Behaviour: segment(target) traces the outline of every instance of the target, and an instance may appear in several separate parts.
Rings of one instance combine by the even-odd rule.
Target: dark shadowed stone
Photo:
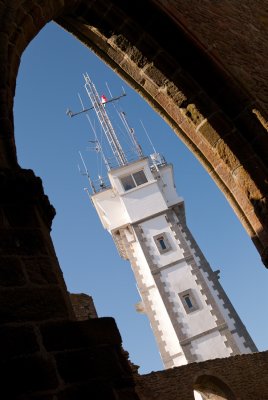
[[[54,267],[51,262],[51,259],[48,257],[35,257],[33,258],[24,258],[23,260],[23,264],[24,262],[26,272],[31,282],[36,284],[45,285],[49,283],[57,283],[58,279],[54,271]]]
[[[91,379],[101,377],[105,380],[109,380],[120,379],[124,371],[122,369],[115,350],[110,346],[105,346],[93,349],[85,349],[60,353],[56,353],[55,357],[60,375],[66,383],[70,383],[78,381],[82,382]]]
[[[10,397],[3,397],[3,399],[17,399],[16,394],[20,394],[21,395],[30,392],[52,389],[58,387],[58,380],[53,362],[49,359],[42,358],[41,355],[28,356],[30,357],[17,358],[1,364],[0,366],[1,382],[1,392],[9,394]]]
[[[15,257],[1,257],[0,260],[0,286],[21,286],[25,284],[26,282],[21,263],[19,259]]]
[[[33,227],[37,224],[37,220],[33,206],[26,203],[18,203],[20,204],[13,205],[3,206],[3,210],[5,214],[7,220],[11,227]]]
[[[80,321],[98,317],[94,302],[92,297],[86,294],[82,293],[78,294],[70,293],[69,295],[77,320],[81,320]]]
[[[19,229],[6,230],[0,229],[0,254],[11,255],[47,255],[47,250],[45,246],[43,237],[40,230],[32,229],[27,229],[23,230]]]
[[[18,326],[14,327],[6,326],[2,326],[0,329],[0,348],[1,360],[17,356],[30,354],[35,352],[39,350],[39,347],[35,333],[32,326]]]
[[[104,381],[95,380],[91,380],[88,384],[77,384],[73,385],[67,389],[63,390],[58,396],[58,400],[78,400],[76,399],[83,400],[99,400],[103,399],[108,400],[119,400],[115,393],[110,382]],[[131,396],[129,399],[132,400]]]
[[[116,345],[120,346],[122,341],[119,331],[113,318],[104,317],[106,318],[102,318],[92,319],[84,321],[66,321],[55,323],[50,323],[42,324],[40,327],[41,334],[43,338],[43,343],[48,351],[58,351],[68,349],[75,349],[100,345]]]
[[[43,288],[29,288],[5,289],[0,292],[0,319],[2,322],[23,321],[35,321],[58,318],[62,318],[67,316],[66,306],[61,292],[59,288],[54,286],[55,287]]]

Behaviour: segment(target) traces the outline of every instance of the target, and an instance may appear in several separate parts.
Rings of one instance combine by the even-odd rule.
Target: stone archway
[[[13,120],[12,109],[16,78],[20,57],[24,49],[45,23],[53,19],[92,49],[117,72],[125,78],[163,117],[202,163],[225,195],[252,239],[266,264],[268,236],[267,227],[267,206],[266,202],[267,190],[267,142],[265,117],[260,105],[265,105],[264,83],[260,92],[259,104],[256,100],[253,85],[250,80],[242,85],[239,75],[234,76],[235,70],[230,63],[216,60],[213,48],[206,49],[205,34],[211,34],[211,26],[205,23],[205,16],[197,9],[189,21],[190,29],[194,29],[199,21],[204,23],[203,32],[199,32],[200,36],[194,37],[194,32],[186,28],[183,19],[183,5],[179,0],[167,5],[159,0],[143,2],[142,8],[139,4],[127,5],[119,0],[98,2],[73,1],[69,0],[62,5],[61,1],[53,2],[53,6],[46,2],[9,2],[8,7],[3,6],[2,33],[2,48],[1,103],[5,105],[1,108],[2,141],[1,165],[16,166],[15,149],[13,139]],[[228,10],[223,7],[218,12],[225,12],[226,24],[232,26],[232,18],[238,13],[243,22],[246,10],[236,8]],[[260,32],[247,51],[249,55],[254,52],[262,36]],[[234,44],[244,46],[244,40],[238,35],[234,35],[230,37]],[[207,6],[207,12],[217,15],[213,7]],[[215,33],[214,41],[215,47],[219,39]],[[252,22],[258,23],[258,12]],[[189,10],[185,9],[186,18],[189,18]],[[223,54],[228,54],[228,49],[223,49]],[[159,27],[165,30],[165,36]]]
[[[0,150],[0,240],[1,289],[0,294],[1,337],[4,344],[5,363],[1,371],[3,387],[13,398],[34,393],[35,400],[44,394],[49,398],[77,398],[82,396],[137,399],[131,370],[122,353],[120,336],[113,322],[109,319],[76,322],[49,234],[54,211],[43,191],[41,183],[31,171],[22,170],[17,163],[14,139],[13,102],[20,58],[27,45],[46,23],[53,19],[92,49],[146,98],[149,103],[162,115],[203,164],[226,196],[253,240],[265,264],[268,264],[267,187],[267,135],[264,114],[259,104],[265,104],[264,91],[260,90],[260,103],[256,103],[254,89],[249,79],[244,85],[227,63],[218,63],[212,50],[205,46],[201,34],[195,37],[193,24],[189,32],[184,26],[182,1],[170,2],[168,9],[161,0],[143,2],[142,10],[137,2],[127,3],[121,0],[100,1],[72,0],[39,1],[1,0],[0,5],[0,69]],[[233,8],[227,19],[229,24],[240,15],[245,18],[248,10]],[[198,25],[205,22],[205,16],[197,13],[195,17]],[[232,42],[244,43],[244,39],[235,34]],[[258,33],[258,37],[265,41],[265,34]],[[255,42],[250,52],[244,54],[254,54]],[[257,27],[259,14],[254,19]]]
[[[214,376],[206,375],[202,375],[197,378],[194,386],[194,390],[201,395],[202,400],[235,400],[235,396],[231,390],[223,381],[218,378]]]

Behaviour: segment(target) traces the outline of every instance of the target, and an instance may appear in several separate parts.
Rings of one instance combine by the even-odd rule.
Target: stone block
[[[55,287],[43,288],[21,288],[13,289],[9,288],[3,289],[0,293],[0,319],[2,323],[15,321],[18,322],[33,321],[46,320],[58,318],[63,318],[67,316],[67,312],[65,302],[62,294],[59,288],[54,286]]]
[[[41,285],[44,285],[58,282],[58,279],[54,270],[54,266],[53,266],[49,257],[36,257],[32,258],[32,257],[27,258],[23,257],[23,263],[30,282]]]
[[[86,294],[82,293],[78,294],[70,293],[69,295],[76,318],[81,321],[83,320],[87,320],[91,318],[96,318],[98,317],[94,302],[92,297]]]
[[[13,286],[23,286],[26,282],[26,280],[21,263],[19,259],[15,257],[1,257],[0,260],[0,286],[6,286],[4,287]]]
[[[19,394],[18,400],[55,400],[57,399],[53,393],[51,394],[35,394],[37,393],[31,394],[28,393],[25,395],[20,396]],[[7,398],[6,400],[8,400]]]
[[[8,222],[11,227],[29,227],[33,226],[37,224],[37,220],[34,209],[32,205],[21,203],[14,205],[3,206],[3,210],[6,218]]]
[[[96,379],[100,377],[104,380],[117,380],[121,378],[123,371],[117,357],[117,353],[115,349],[109,346],[105,346],[95,349],[87,349],[58,353],[54,354],[58,368],[61,377],[66,383],[83,382],[87,381],[89,379]]]
[[[234,171],[240,165],[239,161],[235,156],[228,145],[221,139],[217,142],[216,149],[220,157],[223,161],[228,167],[231,171]]]
[[[17,229],[8,230],[0,229],[0,255],[4,254],[5,255],[47,255],[47,249],[45,248],[44,241],[39,230],[31,230],[27,229],[23,230]]]
[[[129,41],[122,35],[114,35],[113,38],[114,39],[110,41],[110,43],[112,46],[113,47],[118,47],[121,51],[126,52],[129,47],[131,47],[131,45]]]
[[[160,87],[164,86],[167,81],[168,81],[165,75],[158,69],[152,64],[148,66],[144,72],[146,76],[150,79],[159,87]]]
[[[61,351],[67,349],[76,349],[102,345],[116,345],[120,346],[122,341],[119,331],[113,318],[104,317],[106,318],[91,319],[84,321],[68,321],[42,324],[40,327],[41,334],[43,338],[44,347],[49,351]]]
[[[148,60],[148,61],[152,62],[155,58],[159,51],[159,47],[155,41],[151,38],[151,36],[145,33],[144,34],[142,38],[139,38],[139,43],[138,41],[137,46],[139,50]]]
[[[98,400],[102,399],[109,400],[119,400],[109,382],[95,381],[90,381],[90,383],[84,384],[80,384],[73,385],[62,391],[58,396],[58,400],[78,400],[76,399],[83,400]]]
[[[1,382],[1,394],[5,393],[9,395],[9,397],[3,397],[6,399],[21,399],[21,395],[38,391],[53,389],[58,386],[58,380],[54,364],[53,364],[52,360],[42,358],[42,355],[33,355],[33,356],[18,358],[6,362],[2,362],[0,366]],[[16,397],[19,393],[20,397]]]
[[[36,335],[32,326],[28,326],[0,326],[0,347],[1,359],[2,361],[6,359],[16,357],[16,356],[27,355],[39,351],[39,346]]]
[[[214,147],[219,139],[221,138],[220,135],[209,122],[205,122],[198,130],[210,145]]]
[[[134,389],[135,388],[126,388],[128,389],[124,389],[118,390],[116,391],[117,397],[118,400],[138,400],[140,399]]]

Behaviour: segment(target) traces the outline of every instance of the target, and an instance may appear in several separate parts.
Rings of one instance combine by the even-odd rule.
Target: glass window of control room
[[[148,181],[145,174],[143,170],[141,170],[131,174],[120,178],[122,185],[125,191],[127,191],[143,184],[147,182]]]

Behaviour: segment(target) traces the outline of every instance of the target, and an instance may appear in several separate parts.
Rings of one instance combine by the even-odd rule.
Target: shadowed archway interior
[[[20,398],[20,394],[35,393],[32,398],[41,398],[43,392],[51,399],[76,398],[83,395],[110,398],[139,398],[135,392],[132,371],[121,350],[121,338],[112,319],[76,321],[49,234],[54,211],[43,191],[40,180],[30,171],[21,169],[17,164],[14,138],[13,101],[20,58],[27,45],[46,23],[53,19],[93,50],[142,95],[156,111],[160,113],[201,162],[229,201],[257,248],[265,265],[268,263],[267,186],[267,125],[264,111],[266,103],[265,69],[266,21],[257,2],[230,6],[225,1],[216,9],[212,3],[190,11],[186,2],[177,1],[163,2],[159,0],[143,2],[142,7],[137,3],[129,4],[120,0],[95,2],[67,0],[50,2],[45,1],[1,1],[0,6],[1,30],[0,118],[1,218],[1,313],[3,325],[1,333],[5,346],[5,364],[2,371],[4,389],[9,391],[11,398]],[[212,19],[222,25],[220,33],[208,22]]]

